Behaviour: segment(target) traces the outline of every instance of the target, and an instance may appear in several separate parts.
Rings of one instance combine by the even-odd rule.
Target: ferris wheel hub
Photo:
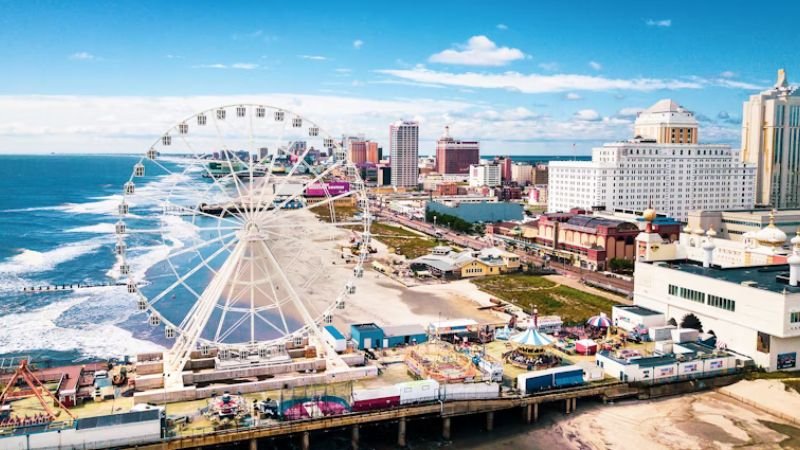
[[[244,225],[241,234],[241,239],[249,241],[260,241],[265,240],[266,234],[262,232],[259,225],[256,221],[252,220],[248,220]]]

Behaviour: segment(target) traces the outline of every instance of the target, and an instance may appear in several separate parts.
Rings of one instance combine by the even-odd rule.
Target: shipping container
[[[563,366],[539,371],[534,371],[522,374],[517,377],[517,388],[524,394],[529,394],[544,390],[579,385],[584,383],[583,369],[577,366]]]
[[[500,394],[500,385],[496,382],[476,382],[474,383],[463,383],[441,384],[439,387],[440,395],[440,399],[445,401],[483,399],[487,399],[498,398]]]
[[[554,386],[558,388],[562,388],[566,387],[577,386],[583,384],[584,382],[583,370],[580,368],[576,368],[570,371],[558,372],[553,375],[554,379]]]
[[[648,331],[651,340],[656,342],[661,341],[667,340],[671,340],[671,331],[677,328],[671,325],[667,325],[665,326],[651,327]]]
[[[669,340],[660,340],[655,342],[654,350],[658,354],[666,355],[673,353],[673,341]]]
[[[351,408],[354,412],[385,409],[395,407],[400,405],[400,391],[397,386],[390,386],[382,388],[354,390],[352,394]]]
[[[405,404],[418,403],[422,402],[435,401],[439,399],[439,385],[437,381],[433,380],[417,380],[419,381],[414,381],[399,383],[395,385],[400,391],[400,403]]]
[[[328,325],[323,328],[323,334],[325,339],[333,348],[337,352],[344,352],[346,349],[346,340],[344,336],[334,325]]]
[[[589,339],[578,340],[575,344],[577,353],[585,355],[594,355],[597,350],[597,344],[593,340]]]
[[[682,343],[693,342],[697,341],[699,335],[699,331],[694,329],[688,328],[679,328],[671,330],[671,334],[672,340],[676,343]]]

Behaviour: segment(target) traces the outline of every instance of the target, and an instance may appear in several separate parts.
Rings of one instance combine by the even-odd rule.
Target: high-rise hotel
[[[748,101],[744,102],[741,153],[742,161],[758,166],[755,203],[781,209],[800,208],[800,97],[795,88],[789,86],[785,71],[780,68],[775,86],[758,94],[752,95]]]
[[[638,213],[652,206],[661,212],[684,222],[690,210],[725,210],[754,208],[756,165],[741,162],[739,154],[728,145],[699,144],[697,121],[692,113],[670,100],[662,100],[640,113],[635,122],[635,138],[627,141],[608,143],[593,149],[592,161],[551,161],[549,169],[548,212],[567,211],[573,208],[602,208],[606,210]]]
[[[436,171],[443,175],[469,175],[470,171],[470,165],[478,164],[479,160],[479,142],[475,141],[466,141],[458,140],[450,136],[448,126],[446,126],[444,133],[437,142],[436,153]]]
[[[418,157],[419,135],[419,126],[418,122],[408,121],[399,121],[390,125],[390,153],[391,175],[391,184],[393,187],[410,188],[414,188],[418,187]]]

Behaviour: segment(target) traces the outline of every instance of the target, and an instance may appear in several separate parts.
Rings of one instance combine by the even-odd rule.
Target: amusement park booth
[[[643,328],[648,329],[652,327],[664,326],[667,322],[663,313],[639,306],[625,305],[617,305],[612,307],[612,319],[614,326],[621,328],[627,331],[632,331],[638,328]]]
[[[445,338],[449,336],[455,336],[459,337],[468,335],[470,333],[477,332],[478,328],[478,323],[472,319],[456,319],[450,320],[429,323],[428,329],[429,335]]]

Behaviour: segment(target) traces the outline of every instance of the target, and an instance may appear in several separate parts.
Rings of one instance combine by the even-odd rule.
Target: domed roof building
[[[770,213],[770,221],[768,225],[755,234],[755,239],[762,245],[774,248],[782,247],[787,240],[787,235],[775,225],[775,216],[774,211]]]

